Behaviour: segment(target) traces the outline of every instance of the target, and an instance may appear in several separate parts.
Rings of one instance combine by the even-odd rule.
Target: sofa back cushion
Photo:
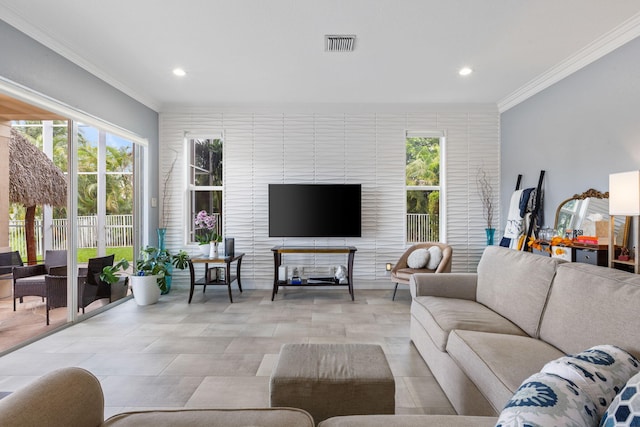
[[[540,338],[566,353],[575,353],[598,344],[611,344],[619,347],[640,358],[640,276],[613,269],[581,263],[566,263],[559,267],[551,289],[546,309],[541,323]]]
[[[551,284],[559,261],[553,258],[496,246],[490,246],[485,249],[478,266],[478,275],[476,300],[508,319],[526,332],[529,336],[537,337],[541,317]]]

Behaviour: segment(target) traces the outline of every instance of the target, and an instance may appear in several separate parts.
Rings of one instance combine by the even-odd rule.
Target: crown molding
[[[120,91],[146,106],[157,112],[160,110],[160,103],[156,100],[141,94],[103,71],[90,61],[75,53],[71,48],[56,40],[40,28],[35,27],[13,10],[5,5],[0,5],[0,18],[21,32],[78,66]]]
[[[498,109],[501,114],[506,111],[577,71],[592,63],[623,45],[640,36],[640,12],[597,39],[566,59],[518,89],[498,102]]]

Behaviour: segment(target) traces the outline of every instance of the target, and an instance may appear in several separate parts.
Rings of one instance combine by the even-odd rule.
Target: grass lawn
[[[115,260],[116,262],[121,259],[124,258],[131,262],[133,259],[133,247],[106,247],[106,255],[115,254]],[[79,263],[84,263],[88,262],[88,259],[97,257],[97,248],[81,248],[77,250],[78,260]]]

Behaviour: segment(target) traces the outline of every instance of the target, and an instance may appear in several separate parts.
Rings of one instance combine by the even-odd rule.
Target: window
[[[223,141],[221,136],[217,138],[187,138],[188,157],[189,163],[188,171],[189,175],[189,206],[188,211],[189,225],[189,242],[195,242],[207,231],[198,229],[193,222],[197,213],[203,210],[217,219],[214,230],[217,235],[222,236],[223,208]]]
[[[440,205],[441,183],[441,148],[443,137],[439,134],[430,134],[426,133],[416,134],[408,132],[406,138],[406,242],[411,243],[440,240]]]

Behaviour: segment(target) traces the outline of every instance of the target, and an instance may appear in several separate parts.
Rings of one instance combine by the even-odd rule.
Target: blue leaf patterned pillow
[[[602,417],[607,408],[629,379],[640,370],[640,362],[632,355],[626,351],[612,345],[600,345],[576,354],[560,358],[548,363],[542,368],[541,372],[553,374],[570,380],[587,393],[596,406],[598,413],[598,417]]]
[[[588,396],[575,383],[556,375],[545,373],[537,373],[525,380],[506,405],[500,414],[496,427],[550,427],[554,426],[571,427],[597,427],[599,418],[595,405]]]
[[[637,374],[630,379],[622,390],[615,398],[602,419],[600,425],[602,427],[625,427],[640,426],[640,374]]]

